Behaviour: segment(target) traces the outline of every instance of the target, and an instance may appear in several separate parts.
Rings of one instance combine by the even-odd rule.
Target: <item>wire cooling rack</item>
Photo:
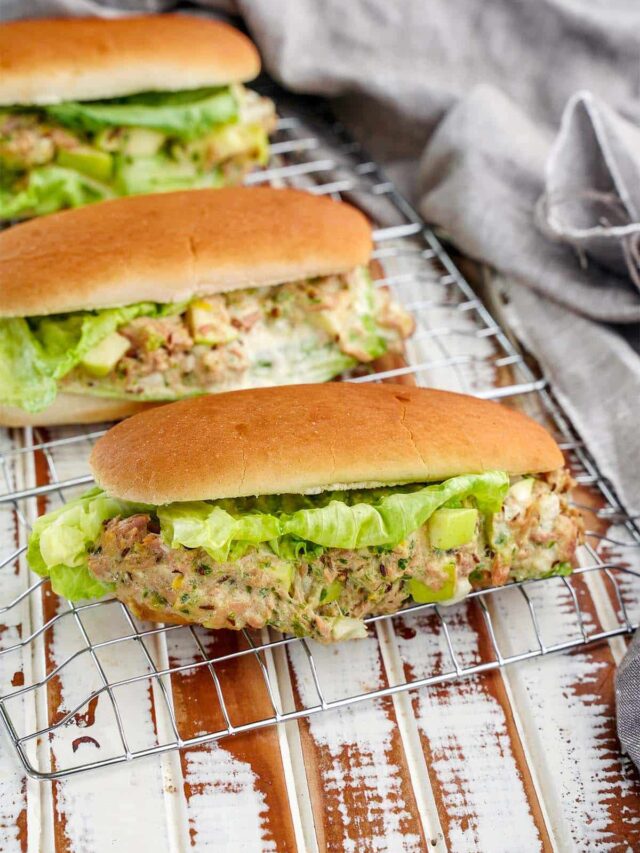
[[[141,623],[116,599],[76,605],[57,598],[46,583],[29,574],[24,557],[29,527],[39,514],[52,509],[90,484],[86,463],[92,444],[105,430],[91,427],[11,431],[0,435],[0,459],[3,481],[0,504],[0,715],[22,764],[33,778],[51,779],[152,754],[187,747],[342,706],[477,674],[557,651],[576,649],[632,632],[640,617],[640,572],[631,557],[640,549],[640,532],[571,425],[548,384],[487,310],[433,233],[364,152],[320,106],[277,96],[280,117],[268,167],[247,177],[248,184],[292,185],[347,200],[365,210],[375,223],[375,257],[384,271],[381,279],[415,316],[416,333],[408,344],[406,360],[389,361],[376,372],[350,378],[357,382],[392,380],[452,389],[517,406],[546,424],[556,436],[580,485],[578,497],[591,527],[579,567],[571,577],[528,582],[473,593],[465,603],[444,609],[436,605],[415,605],[397,615],[368,618],[369,642],[378,644],[383,670],[379,684],[358,684],[332,679],[331,651],[310,641],[261,632],[208,632],[197,628]],[[177,710],[176,695],[184,696],[195,677],[206,695],[207,725],[195,731]],[[418,636],[431,667],[423,674],[412,673],[403,660],[402,638]],[[461,624],[474,624],[481,640],[471,655],[458,641]],[[259,701],[238,702],[236,692],[249,682],[259,685]],[[149,716],[149,725],[140,725],[140,714]]]

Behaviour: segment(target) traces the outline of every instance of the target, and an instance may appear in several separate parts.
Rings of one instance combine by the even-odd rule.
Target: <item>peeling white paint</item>
[[[169,850],[166,834],[163,795],[163,781],[159,757],[62,779],[57,786],[57,807],[59,817],[65,821],[65,831],[74,853],[100,853],[114,850],[114,845],[123,850],[140,849],[140,844],[159,853]],[[66,767],[121,754],[123,750],[114,722],[113,707],[104,692],[99,698],[95,711],[95,723],[89,726],[72,724],[56,734],[52,742],[52,750],[58,765]],[[127,736],[133,749],[152,744],[155,740],[147,682],[142,682],[117,694]],[[61,681],[62,706],[69,711],[102,683],[95,665],[86,654],[77,664],[64,671]],[[101,661],[113,679],[129,677],[143,671],[141,658],[130,653],[124,654],[117,643],[101,651]],[[56,665],[65,660],[80,644],[78,628],[71,619],[66,618],[57,624],[53,634],[52,653]],[[88,630],[96,632],[114,629],[107,623],[115,617],[111,608],[97,608],[85,613]],[[77,751],[73,751],[74,738],[93,738],[100,747],[91,742],[76,743]]]
[[[211,744],[198,750],[189,750],[186,755],[186,781],[197,790],[189,799],[187,807],[190,825],[194,833],[194,847],[199,851],[211,851],[230,850],[248,853],[255,851],[275,851],[277,847],[275,841],[267,837],[266,822],[267,805],[264,794],[256,788],[256,776],[249,764],[238,760],[219,744]]]
[[[453,853],[488,850],[494,853],[528,853],[541,850],[541,840],[515,760],[504,710],[498,701],[484,690],[482,679],[472,678],[457,683],[416,692],[418,725],[428,741],[432,754],[431,766],[441,788],[448,819],[448,842]],[[424,631],[428,629],[425,617],[406,619],[406,626],[418,629],[414,637],[409,630],[398,636],[400,654],[415,678],[427,677],[439,668],[449,669],[451,664],[443,634],[432,635],[426,644]],[[479,661],[478,637],[466,618],[467,604],[445,610],[460,665],[468,666]]]
[[[25,808],[24,792],[22,790],[23,776],[13,757],[8,754],[9,749],[3,732],[0,747],[0,766],[2,770],[0,777],[0,836],[1,842],[0,849],[5,853],[20,853],[21,848],[19,836],[18,821],[20,814]]]
[[[195,848],[199,851],[217,850],[250,851],[276,851],[276,845],[270,834],[266,797],[258,786],[258,778],[251,765],[237,758],[221,744],[212,743],[185,752],[186,771],[184,781],[195,792],[188,798],[186,806],[190,829],[193,833]],[[167,650],[172,665],[186,665],[200,658],[196,644],[187,629],[167,633]]]
[[[346,827],[341,848],[346,851],[374,850],[405,851],[420,850],[420,836],[403,833],[403,825],[412,818],[403,799],[400,767],[392,760],[391,753],[395,724],[379,700],[341,708],[310,717],[310,733],[320,748],[326,750],[330,760],[330,768],[323,773],[323,782],[327,797],[327,821],[331,822],[331,813],[335,810]],[[327,700],[349,696],[380,687],[382,674],[377,640],[369,638],[333,647],[310,643],[320,682],[327,691]],[[318,697],[306,656],[300,645],[294,644],[289,653],[297,687],[302,703],[308,707],[318,704]],[[354,818],[347,805],[346,791],[355,789],[366,804],[367,830],[352,825]],[[375,824],[384,827],[381,834],[372,836],[372,828]]]
[[[619,753],[616,738],[611,736],[612,710],[602,699],[600,687],[602,678],[607,675],[608,664],[593,659],[588,649],[571,653],[534,659],[507,670],[506,674],[517,702],[530,753],[537,767],[547,811],[551,818],[553,835],[561,849],[580,851],[624,849],[624,841],[610,832],[609,804],[633,793],[633,784]],[[575,615],[569,594],[558,582],[530,586],[530,593],[538,614],[542,634],[545,639],[575,631]],[[519,647],[518,622],[505,600],[501,598],[498,610],[498,632],[500,640],[507,648]],[[631,831],[638,844],[640,829],[636,806],[636,816],[628,815],[629,851],[632,847]],[[593,626],[593,620],[587,617],[585,621],[587,629]]]

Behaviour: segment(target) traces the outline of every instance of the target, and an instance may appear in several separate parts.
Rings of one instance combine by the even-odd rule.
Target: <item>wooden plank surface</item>
[[[298,811],[295,797],[290,804],[284,765],[288,757],[281,754],[278,730],[270,727],[251,734],[242,734],[222,742],[186,749],[180,756],[191,843],[200,850],[231,849],[294,851],[296,847],[293,810]],[[172,676],[172,688],[180,734],[185,738],[192,738],[205,731],[216,731],[226,724],[216,696],[211,672],[205,667]],[[252,655],[216,668],[230,719],[236,725],[273,714],[268,694],[260,669]],[[168,635],[168,662],[175,667],[202,658],[202,650],[208,656],[229,654],[246,647],[241,636],[231,632],[215,632],[179,630]]]
[[[28,823],[27,814],[30,803],[37,804],[37,797],[33,796],[33,784],[29,783],[11,752],[12,747],[2,725],[0,729],[0,832],[0,849],[9,853],[26,850],[28,841]],[[19,642],[28,626],[28,608],[23,606],[0,615],[0,650],[7,649]],[[24,565],[21,561],[15,561],[4,566],[0,571],[0,608],[16,598],[24,590],[27,580]],[[0,655],[0,685],[19,688],[31,676],[29,663],[23,654]],[[3,546],[1,553],[4,558],[22,541],[19,522],[14,511],[8,510],[0,514],[0,535]],[[20,487],[23,483],[21,472],[15,464],[9,462],[0,473],[0,488],[6,488],[8,482],[13,487]],[[17,446],[17,437],[8,431],[0,431],[0,453],[6,453]],[[20,709],[19,716],[23,716],[27,709]]]
[[[419,850],[425,847],[425,839],[392,701],[384,698],[358,707],[347,706],[314,716],[299,723],[307,783],[310,789],[318,847],[322,850],[368,850],[392,849]],[[379,644],[375,638],[367,638],[351,648],[346,644],[328,647],[310,642],[320,684],[329,686],[328,701],[377,689],[387,684]],[[309,707],[319,702],[316,688],[303,647],[295,644],[287,654],[295,707]]]

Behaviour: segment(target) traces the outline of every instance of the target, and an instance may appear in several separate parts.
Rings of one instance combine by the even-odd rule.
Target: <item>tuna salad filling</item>
[[[403,339],[413,331],[413,319],[390,299],[389,289],[376,287],[364,267],[348,273],[265,288],[236,291],[195,300],[184,313],[162,317],[140,317],[119,328],[124,354],[102,378],[81,364],[61,381],[61,388],[73,392],[152,400],[170,400],[189,395],[279,384],[324,381],[360,363],[370,362],[389,350],[400,350]]]
[[[376,287],[367,269],[359,267],[346,274],[309,279],[276,286],[205,296],[180,304],[141,303],[121,308],[39,317],[0,319],[0,402],[39,412],[51,403],[59,391],[145,401],[169,401],[192,395],[263,386],[326,381],[360,364],[367,364],[388,351],[402,351],[403,340],[413,331],[413,319],[392,300],[387,287]]]
[[[571,481],[568,471],[562,470],[545,475],[510,479],[499,472],[455,478],[436,485],[418,485],[305,496],[276,496],[145,508],[114,501],[99,493],[92,501],[112,501],[115,506],[99,510],[90,539],[84,543],[74,582],[69,567],[58,583],[68,596],[70,583],[93,586],[92,595],[109,589],[143,619],[196,622],[206,627],[235,629],[272,627],[283,633],[311,637],[323,642],[366,636],[365,617],[393,613],[412,602],[453,604],[474,589],[505,584],[509,581],[568,574],[582,531],[580,516],[567,502]],[[60,560],[59,543],[50,555],[53,535],[64,538],[64,529],[55,521],[34,531],[28,557],[34,570],[50,574],[56,588],[56,570],[46,564]]]
[[[268,135],[275,127],[274,103],[239,85],[227,87],[170,93],[148,93],[97,102],[69,102],[39,107],[18,107],[0,110],[0,219],[23,219],[118,196],[237,184],[250,169],[268,160]]]

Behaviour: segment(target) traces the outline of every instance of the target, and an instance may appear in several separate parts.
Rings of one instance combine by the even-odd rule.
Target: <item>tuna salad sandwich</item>
[[[49,576],[55,591],[73,600],[113,593],[140,618],[164,622],[197,623],[213,629],[272,628],[326,642],[366,636],[365,617],[394,612],[410,603],[454,603],[473,590],[518,580],[569,574],[581,531],[580,518],[567,502],[571,480],[559,448],[543,427],[514,410],[464,395],[390,384],[332,383],[235,392],[185,401],[143,412],[117,425],[98,441],[89,460],[98,487],[37,521],[28,546],[28,562],[39,575]]]
[[[172,401],[189,396],[249,387],[324,381],[393,349],[398,350],[413,328],[413,319],[391,300],[387,287],[376,287],[367,268],[371,253],[371,229],[363,214],[346,204],[296,190],[262,187],[190,191],[115,200],[30,221],[0,233],[0,425],[94,422],[126,416],[151,403]]]
[[[118,196],[239,183],[247,170],[268,160],[268,133],[276,126],[273,103],[242,86],[256,76],[260,69],[259,55],[251,42],[242,34],[223,23],[178,15],[113,18],[28,20],[0,24],[0,220],[23,219]]]

